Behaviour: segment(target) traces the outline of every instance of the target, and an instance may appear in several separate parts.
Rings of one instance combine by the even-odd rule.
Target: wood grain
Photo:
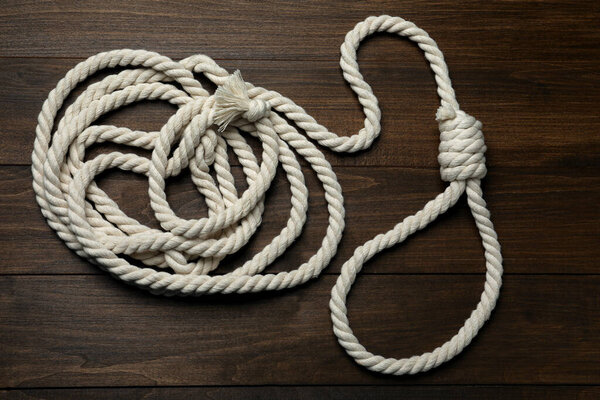
[[[414,22],[433,36],[448,56],[470,56],[483,63],[491,59],[516,60],[516,54],[541,63],[558,60],[580,61],[599,58],[597,19],[600,7],[596,1],[553,0],[542,2],[513,1],[497,3],[493,2],[465,1],[458,6],[453,2],[445,1],[422,2],[415,0],[400,2],[389,0],[371,2],[335,0],[324,3],[317,0],[299,2],[271,1],[258,3],[242,1],[200,3],[141,0],[124,3],[117,0],[99,0],[73,3],[64,0],[25,3],[13,1],[5,3],[0,14],[0,36],[6,39],[0,42],[0,56],[75,57],[116,48],[146,48],[182,57],[201,51],[217,58],[276,60],[336,59],[344,35],[358,22],[371,15],[397,15]],[[391,52],[386,44],[379,44],[379,50]]]
[[[600,277],[507,276],[501,299],[493,317],[466,351],[434,372],[411,377],[385,377],[357,367],[336,343],[331,329],[327,304],[336,276],[325,276],[300,288],[282,292],[240,296],[212,296],[195,299],[160,298],[146,293],[105,276],[2,276],[0,280],[0,351],[3,361],[0,367],[0,386],[7,387],[230,385],[303,384],[427,384],[431,383],[476,384],[595,384],[600,373],[598,339],[600,326],[598,286]],[[368,275],[358,280],[349,298],[349,315],[357,335],[371,351],[398,356],[407,356],[430,350],[433,343],[442,343],[460,327],[480,295],[483,276],[459,275],[431,276],[414,275],[394,276]]]
[[[155,388],[151,387],[133,388],[39,389],[23,389],[0,392],[0,399],[11,400],[56,399],[64,400],[95,399],[131,400],[194,399],[228,400],[237,399],[257,400],[264,399],[302,400],[315,398],[329,400],[377,400],[385,398],[393,398],[399,400],[425,400],[441,398],[472,400],[497,400],[512,399],[537,400],[542,398],[546,400],[574,399],[583,400],[596,400],[600,394],[600,387],[591,386],[480,386],[442,386],[429,385],[425,386],[316,386],[312,387],[302,386],[280,387],[237,387]]]

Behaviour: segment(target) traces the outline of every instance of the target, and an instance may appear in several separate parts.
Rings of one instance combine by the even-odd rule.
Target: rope
[[[368,148],[379,135],[381,113],[372,90],[359,71],[356,52],[363,38],[376,32],[396,33],[418,43],[435,74],[441,105],[437,113],[441,136],[439,160],[442,179],[450,185],[416,214],[406,218],[387,233],[378,235],[356,249],[353,256],[345,263],[332,291],[330,306],[335,336],[349,355],[369,370],[398,375],[426,371],[452,358],[470,343],[495,307],[501,285],[502,263],[500,248],[479,183],[486,173],[482,124],[459,109],[442,53],[428,34],[403,18],[384,16],[366,18],[347,34],[341,49],[340,63],[344,77],[362,104],[365,116],[364,127],[354,136],[339,136],[322,127],[296,103],[276,92],[244,82],[239,71],[231,75],[208,56],[196,55],[177,62],[154,52],[126,49],[99,53],[78,64],[52,89],[39,114],[32,160],[33,186],[44,217],[70,249],[123,281],[159,294],[188,296],[215,293],[242,293],[291,288],[319,275],[335,255],[344,229],[343,195],[335,174],[321,151],[289,122],[300,128],[318,144],[338,152],[354,152]],[[455,204],[465,190],[484,247],[487,273],[481,300],[457,334],[430,353],[403,359],[386,358],[368,352],[353,334],[347,317],[346,298],[363,264],[379,252],[405,240],[411,234],[422,229]],[[306,159],[323,186],[329,215],[328,226],[318,251],[295,270],[273,274],[260,273],[292,244],[300,234],[307,217],[308,191],[296,154]],[[260,226],[266,193],[280,164],[291,187],[291,211],[286,225],[270,243],[235,271],[222,275],[210,275],[224,257],[242,248]],[[111,167],[148,176],[150,205],[163,230],[150,228],[127,216],[95,182],[96,176]],[[141,100],[164,100],[179,107],[159,132],[147,132],[107,125],[92,125],[101,115]],[[189,167],[198,192],[206,198],[208,217],[188,220],[176,216],[166,200],[165,181]],[[54,130],[54,121],[72,89],[103,68],[130,67],[91,85],[68,107]],[[84,161],[87,147],[100,142],[110,142],[152,150],[150,159],[132,154],[113,152]],[[230,166],[228,148],[240,162],[248,187],[241,195],[237,192]],[[260,141],[262,148],[260,163],[240,131],[248,132]],[[211,96],[192,74],[203,74],[219,88]],[[127,260],[136,259],[146,267],[136,266]]]

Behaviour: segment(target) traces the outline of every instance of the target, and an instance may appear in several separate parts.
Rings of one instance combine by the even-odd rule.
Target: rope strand
[[[501,285],[502,263],[500,248],[479,183],[486,173],[482,124],[459,108],[442,53],[425,31],[398,17],[383,16],[367,18],[348,33],[341,47],[340,65],[344,76],[361,103],[365,116],[364,127],[353,136],[339,136],[323,127],[288,97],[243,81],[239,70],[231,75],[207,56],[196,55],[177,62],[157,53],[126,49],[99,53],[78,64],[52,89],[39,114],[32,160],[33,187],[44,217],[69,248],[119,279],[158,294],[187,296],[215,293],[242,293],[291,288],[319,275],[336,253],[345,224],[342,192],[333,169],[320,150],[293,126],[303,129],[308,137],[336,152],[354,152],[369,148],[380,132],[381,111],[372,90],[359,71],[356,52],[363,38],[377,32],[395,33],[416,42],[423,51],[435,75],[441,104],[436,115],[440,128],[439,162],[442,179],[450,183],[445,190],[418,212],[359,247],[344,265],[332,293],[330,306],[334,332],[344,350],[361,365],[378,372],[398,375],[429,370],[454,357],[473,339],[495,306]],[[431,352],[405,359],[386,358],[368,352],[353,334],[347,317],[346,298],[364,263],[383,250],[402,242],[410,235],[428,225],[455,204],[465,190],[484,248],[487,273],[481,300],[457,334]],[[262,274],[299,236],[307,219],[308,191],[296,154],[304,158],[315,172],[324,189],[329,216],[327,229],[317,252],[295,270],[273,274]],[[291,187],[291,211],[286,225],[270,243],[235,271],[222,275],[210,275],[224,258],[243,247],[260,226],[265,197],[280,164]],[[94,181],[97,175],[112,168],[143,174],[148,177],[150,205],[162,229],[152,229],[127,216]],[[179,108],[158,133],[92,123],[104,114],[141,100],[165,100]],[[169,206],[165,192],[165,180],[190,167],[193,181],[208,206],[207,218],[183,220]],[[54,121],[66,98],[77,85],[103,68],[130,67],[89,86],[68,108],[54,130]],[[84,162],[87,147],[105,141],[153,150],[150,158],[113,151]],[[248,187],[240,196],[231,173],[228,148],[232,150],[242,167]],[[263,149],[260,164],[240,130],[258,138]],[[194,77],[194,73],[206,75],[219,89],[211,96]],[[124,256],[139,260],[145,267],[134,266]]]

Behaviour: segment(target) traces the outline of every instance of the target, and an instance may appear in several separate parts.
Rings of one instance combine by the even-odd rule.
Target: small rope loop
[[[484,155],[487,148],[484,141],[481,122],[461,110],[455,110],[449,107],[441,106],[435,116],[439,123],[440,133],[440,142],[438,159],[442,180],[449,182],[463,180],[484,178],[487,172]]]

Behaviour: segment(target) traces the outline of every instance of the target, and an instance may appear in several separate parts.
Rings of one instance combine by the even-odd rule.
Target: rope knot
[[[271,109],[270,103],[260,99],[250,99],[247,91],[246,84],[243,80],[240,71],[238,70],[231,74],[227,79],[223,85],[218,88],[215,93],[215,112],[214,119],[215,123],[219,125],[219,131],[223,132],[230,123],[241,116],[250,122],[255,122],[268,115]]]
[[[446,106],[442,106],[437,110],[436,118],[439,124],[440,134],[440,142],[438,159],[442,181],[453,181],[473,179],[482,179],[486,174],[485,158],[484,154],[487,148],[484,141],[481,122],[461,110]]]
[[[250,122],[255,122],[264,117],[267,116],[271,108],[269,103],[265,101],[258,99],[251,99],[248,105],[248,110],[242,116]]]

